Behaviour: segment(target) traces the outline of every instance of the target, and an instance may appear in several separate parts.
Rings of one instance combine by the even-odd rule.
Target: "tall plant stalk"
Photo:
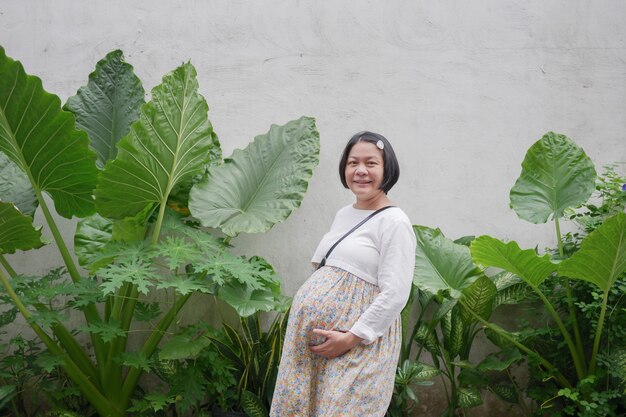
[[[584,369],[587,368],[585,355],[583,349],[583,345],[575,309],[573,302],[573,295],[570,281],[567,277],[563,277],[564,286],[566,293],[569,318],[574,330],[574,335],[576,343],[576,357],[574,359],[576,363],[580,362],[580,366]],[[560,258],[564,260],[564,249],[560,229],[559,218],[555,216],[554,220],[556,232],[557,242]],[[580,371],[578,377],[582,378]],[[577,365],[577,371],[579,368],[578,363]],[[577,356],[578,360],[575,360]]]

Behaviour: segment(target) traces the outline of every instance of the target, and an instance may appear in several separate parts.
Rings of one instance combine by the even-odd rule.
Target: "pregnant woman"
[[[342,184],[354,194],[356,201],[338,211],[330,229],[323,237],[312,259],[316,270],[299,290],[293,300],[270,415],[276,417],[384,416],[391,399],[401,340],[399,315],[409,296],[415,260],[415,237],[409,219],[401,209],[393,205],[387,194],[399,178],[399,165],[390,143],[381,135],[370,132],[359,132],[349,140],[340,159],[339,172]]]

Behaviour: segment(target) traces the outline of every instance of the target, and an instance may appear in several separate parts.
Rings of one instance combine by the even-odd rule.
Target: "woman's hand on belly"
[[[324,337],[326,340],[321,344],[314,346],[310,346],[310,350],[314,353],[327,358],[332,359],[345,353],[362,341],[363,339],[350,332],[343,332],[331,330],[330,331],[321,329],[313,329],[314,334]]]

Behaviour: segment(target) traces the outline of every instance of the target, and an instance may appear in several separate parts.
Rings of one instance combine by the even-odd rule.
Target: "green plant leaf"
[[[212,128],[207,116],[208,107],[204,99],[197,92],[196,72],[192,64],[186,63],[164,77],[162,84],[152,89],[152,100],[142,107],[140,119],[131,126],[130,133],[119,141],[117,159],[106,164],[96,189],[97,208],[100,214],[106,217],[119,219],[136,215],[148,205],[154,203],[165,205],[168,197],[173,188],[202,172],[212,143]]]
[[[580,249],[559,265],[559,274],[565,276],[583,280],[593,283],[606,293],[614,285],[617,279],[626,269],[626,213],[618,213],[608,219],[582,241]]]
[[[269,415],[267,411],[260,398],[255,394],[245,389],[241,394],[241,407],[249,417],[268,417]]]
[[[418,361],[417,364],[419,367],[419,372],[415,375],[414,380],[429,380],[440,374],[440,370],[436,368],[431,365]]]
[[[530,293],[528,285],[525,283],[516,275],[507,271],[502,271],[492,277],[491,277],[497,289],[497,293],[493,305],[494,311],[498,306],[506,304],[518,304],[529,299],[529,295]]]
[[[105,342],[109,342],[116,338],[125,336],[126,332],[120,327],[120,323],[115,321],[109,322],[104,322],[100,322],[87,324],[81,327],[80,330],[86,332],[99,334]]]
[[[518,394],[514,386],[509,384],[500,384],[498,385],[493,385],[489,386],[489,389],[500,398],[504,401],[513,404],[518,404]]]
[[[87,132],[90,139],[90,144],[97,154],[97,165],[102,168],[108,160],[115,159],[117,152],[116,143],[128,133],[131,124],[138,119],[141,105],[145,103],[144,98],[145,93],[140,80],[133,72],[133,67],[124,61],[123,54],[119,49],[107,54],[105,58],[97,62],[95,71],[90,74],[88,84],[80,88],[75,96],[69,98],[64,108],[75,114],[77,127]]]
[[[510,193],[510,204],[519,217],[532,223],[545,223],[551,215],[555,218],[561,218],[565,209],[576,207],[587,200],[595,188],[595,182],[596,174],[593,163],[583,150],[565,135],[549,132],[529,148],[522,164],[522,171]]]
[[[439,343],[436,332],[426,323],[422,322],[419,326],[417,331],[415,335],[415,341],[421,345],[434,355],[439,355],[440,351],[439,347]]]
[[[31,217],[23,214],[11,203],[0,202],[0,253],[13,253],[17,250],[26,250],[39,248],[45,244],[41,239],[41,227],[37,228],[33,226]]]
[[[463,302],[461,310],[461,319],[467,324],[476,320],[473,317],[466,309],[468,309],[472,311],[483,319],[488,320],[491,315],[494,299],[497,292],[496,286],[490,279],[483,275],[473,282],[469,287],[464,289],[462,297]]]
[[[261,289],[252,289],[244,284],[237,282],[230,282],[220,288],[218,294],[219,298],[226,302],[234,308],[240,316],[247,317],[259,311],[273,311],[279,303],[277,294],[271,290]]]
[[[464,387],[460,387],[457,392],[459,406],[462,408],[471,408],[476,407],[482,404],[482,400],[479,389],[474,388]]]
[[[102,258],[101,253],[104,248],[111,240],[113,225],[112,221],[104,218],[97,214],[95,214],[81,220],[77,223],[76,231],[74,237],[74,250],[80,265],[88,269],[93,272],[99,268],[108,264],[113,261],[113,257]]]
[[[446,317],[447,319],[446,326],[450,326],[448,330],[443,332],[443,336],[444,346],[448,352],[450,358],[453,359],[459,354],[463,346],[463,339],[464,327],[463,322],[457,308],[454,308]],[[442,331],[444,326],[444,319],[441,323]]]
[[[202,337],[204,336],[194,338],[187,335],[183,334],[181,335],[176,335],[164,344],[159,353],[159,358],[162,360],[170,360],[193,359],[197,358],[205,348],[211,344],[211,340],[207,337]]]
[[[501,351],[487,355],[477,366],[477,370],[482,371],[502,371],[506,369],[515,362],[522,359],[522,357],[518,349],[510,345],[509,345]]]
[[[506,243],[486,235],[484,235],[473,241],[471,245],[471,253],[474,261],[485,266],[499,268],[512,273],[519,277],[531,286],[536,287],[548,277],[552,272],[556,271],[557,266],[550,261],[549,255],[538,256],[533,249],[521,250],[518,244],[514,241]]]
[[[414,284],[419,288],[434,294],[441,292],[448,292],[454,298],[459,298],[461,290],[469,286],[481,273],[472,261],[469,250],[466,246],[456,244],[449,239],[445,238],[440,230],[421,226],[413,226],[417,238],[416,259],[414,274]]]
[[[47,192],[53,199],[58,214],[67,218],[74,216],[84,217],[94,213],[93,192],[98,172],[95,163],[95,154],[88,147],[88,139],[86,133],[75,129],[75,121],[72,114],[61,110],[59,97],[44,91],[40,79],[26,74],[21,64],[6,56],[4,49],[0,47],[0,151],[4,152],[29,178],[33,189]]]
[[[33,217],[38,205],[37,198],[28,178],[22,170],[2,152],[0,152],[0,201],[5,202],[11,202],[23,213]]]
[[[211,167],[206,179],[194,186],[190,193],[189,210],[206,227],[218,227],[226,234],[232,236],[242,232],[251,233],[265,232],[275,224],[284,220],[300,205],[312,174],[313,168],[319,163],[319,135],[315,126],[315,119],[308,117],[302,117],[283,126],[272,125],[268,133],[257,137],[243,150],[236,149],[230,158],[222,165]]]

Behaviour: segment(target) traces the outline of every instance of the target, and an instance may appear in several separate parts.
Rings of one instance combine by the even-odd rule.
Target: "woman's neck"
[[[391,201],[384,192],[382,195],[376,197],[368,200],[363,200],[357,199],[353,206],[355,209],[366,210],[376,210],[387,206],[391,204]]]

